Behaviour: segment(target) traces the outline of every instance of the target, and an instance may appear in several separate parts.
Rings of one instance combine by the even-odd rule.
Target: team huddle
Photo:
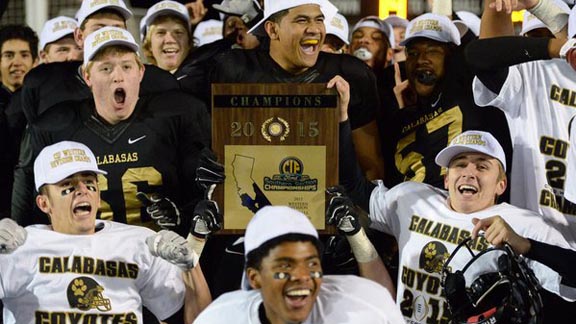
[[[201,0],[187,3],[165,0],[152,5],[141,20],[136,39],[127,28],[133,13],[123,0],[83,0],[74,18],[59,16],[46,21],[40,35],[25,25],[0,25],[0,294],[1,323],[503,323],[557,323],[574,315],[576,247],[576,154],[573,123],[576,87],[576,10],[562,0],[484,0],[482,18],[465,11],[452,12],[451,0],[435,0],[430,12],[409,20],[393,15],[383,20],[376,16],[363,17],[352,28],[329,0],[225,0],[206,8]],[[250,178],[240,196],[253,215],[243,235],[218,235],[226,218],[211,194],[240,163],[225,167],[212,150],[212,85],[224,83],[321,83],[338,95],[338,143],[338,186],[316,190],[327,197],[326,225],[337,229],[337,235],[319,234],[305,210],[273,205],[262,191],[258,179]],[[521,36],[515,35],[510,12],[526,8]],[[218,12],[220,21],[206,19],[208,12]]]

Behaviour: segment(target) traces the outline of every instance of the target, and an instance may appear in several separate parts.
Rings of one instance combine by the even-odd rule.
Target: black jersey
[[[86,144],[95,154],[99,168],[107,171],[108,175],[99,175],[99,184],[102,200],[101,217],[131,224],[145,224],[150,220],[136,197],[136,192],[157,193],[169,198],[179,206],[194,205],[201,197],[202,193],[195,184],[195,172],[200,151],[209,145],[210,128],[207,110],[202,102],[191,96],[176,90],[140,98],[134,112],[130,118],[112,126],[102,121],[97,117],[92,99],[79,102],[65,102],[54,107],[31,126],[31,147],[35,157],[44,146],[63,140],[72,140]]]
[[[356,58],[348,55],[340,55],[321,52],[315,65],[299,75],[294,75],[286,71],[271,58],[268,52],[260,49],[252,50],[232,50],[225,53],[220,56],[211,77],[212,83],[325,83],[337,75],[341,76],[350,84],[350,96],[349,113],[352,129],[364,126],[375,119],[375,114],[379,106],[379,100],[376,85],[376,78],[369,66]]]
[[[388,92],[383,98],[383,109],[378,117],[386,171],[385,184],[389,188],[401,182],[410,180],[427,183],[440,188],[444,187],[442,168],[435,163],[435,157],[439,151],[446,147],[454,137],[466,130],[481,130],[489,132],[497,139],[504,149],[507,160],[507,165],[511,165],[511,141],[507,122],[503,112],[494,107],[479,107],[475,105],[472,92],[472,85],[473,75],[466,66],[460,48],[447,60],[446,76],[436,94],[427,100],[420,100],[416,105],[398,109],[398,104],[391,90],[394,85],[394,66],[386,69],[387,76],[382,79],[388,81]]]

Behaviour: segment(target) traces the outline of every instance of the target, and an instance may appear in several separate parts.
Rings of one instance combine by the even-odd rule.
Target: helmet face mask
[[[451,314],[452,323],[462,323],[491,324],[500,323],[523,324],[538,324],[542,322],[542,301],[538,291],[539,284],[532,271],[526,264],[522,257],[515,254],[510,246],[506,244],[502,247],[492,247],[481,252],[475,254],[469,246],[471,239],[467,237],[453,252],[444,264],[442,271],[442,285]],[[458,253],[466,250],[470,253]]]

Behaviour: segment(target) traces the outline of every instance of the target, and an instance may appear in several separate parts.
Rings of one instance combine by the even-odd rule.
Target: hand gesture
[[[327,84],[327,88],[330,89],[335,87],[338,93],[339,99],[340,122],[342,122],[348,119],[348,108],[350,100],[350,87],[348,82],[343,78],[339,75],[334,76]]]
[[[493,245],[498,246],[508,243],[517,254],[524,254],[528,252],[530,248],[530,242],[525,238],[519,235],[499,216],[494,216],[483,219],[473,218],[471,222],[475,225],[471,234],[472,238],[476,238],[481,230],[483,230],[485,239]]]
[[[220,214],[218,206],[216,202],[211,200],[202,200],[195,206],[194,210],[191,229],[190,228],[190,233],[195,236],[200,238],[204,238],[208,235],[212,233],[221,229],[222,225],[222,215]]]
[[[181,224],[181,214],[179,208],[169,199],[155,195],[149,196],[142,192],[138,192],[136,196],[146,208],[146,211],[149,215],[161,228],[171,230],[175,228]]]
[[[159,257],[179,267],[184,271],[187,271],[195,267],[199,260],[198,255],[194,252],[185,239],[176,233],[168,230],[161,230],[161,231],[151,236],[147,237],[145,241],[152,255]]]
[[[5,218],[0,221],[0,254],[7,254],[11,253],[19,247],[26,241],[27,235],[27,231],[13,220],[9,218]]]
[[[219,184],[224,182],[225,178],[224,167],[221,163],[217,162],[217,158],[212,151],[208,148],[204,148],[200,153],[199,164],[196,170],[196,177],[195,179],[199,186],[206,190],[206,199],[211,199],[210,195],[213,189],[214,189],[213,184]]]
[[[253,19],[258,15],[258,9],[260,8],[255,7],[253,0],[223,0],[221,4],[212,4],[213,8],[222,13],[229,15],[240,16],[245,23],[247,23]]]
[[[191,26],[195,26],[201,22],[204,18],[208,10],[208,9],[204,7],[203,0],[195,0],[197,1],[186,3],[185,6],[187,7],[190,18],[190,22]]]
[[[394,94],[398,103],[399,108],[401,109],[407,106],[412,105],[416,102],[416,100],[414,92],[410,86],[408,79],[402,81],[400,68],[398,63],[394,63],[394,67],[395,73],[394,72],[395,81],[395,85],[393,89]]]
[[[327,188],[326,192],[331,196],[329,206],[326,212],[327,223],[331,225],[335,225],[340,233],[346,235],[350,236],[359,232],[361,228],[359,221],[359,215],[358,211],[349,197],[345,195],[345,190],[339,186]]]

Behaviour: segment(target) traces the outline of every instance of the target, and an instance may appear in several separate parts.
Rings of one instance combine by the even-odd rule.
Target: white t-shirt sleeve
[[[475,77],[473,81],[473,91],[475,103],[479,106],[494,106],[499,108],[511,116],[515,116],[519,115],[522,105],[522,101],[525,97],[524,93],[524,81],[521,73],[517,66],[509,67],[508,75],[500,91],[500,93],[496,94],[486,87],[478,77]]]
[[[565,198],[574,203],[576,203],[576,121],[573,117],[570,132],[570,142],[567,159],[567,171],[564,196]]]
[[[148,308],[151,312],[161,320],[168,318],[181,309],[184,304],[185,290],[185,286],[182,277],[182,270],[170,263],[158,257],[153,257],[148,251],[148,249],[144,243],[143,249],[145,249],[144,258],[148,259],[147,261],[148,267],[141,266],[142,273],[140,273],[138,278],[141,298],[144,306]]]
[[[399,226],[398,220],[395,216],[394,209],[392,209],[392,205],[396,203],[395,198],[398,186],[390,190],[386,188],[381,180],[376,180],[377,186],[372,192],[370,200],[370,212],[369,216],[371,221],[370,227],[383,232],[394,235],[398,232]]]

